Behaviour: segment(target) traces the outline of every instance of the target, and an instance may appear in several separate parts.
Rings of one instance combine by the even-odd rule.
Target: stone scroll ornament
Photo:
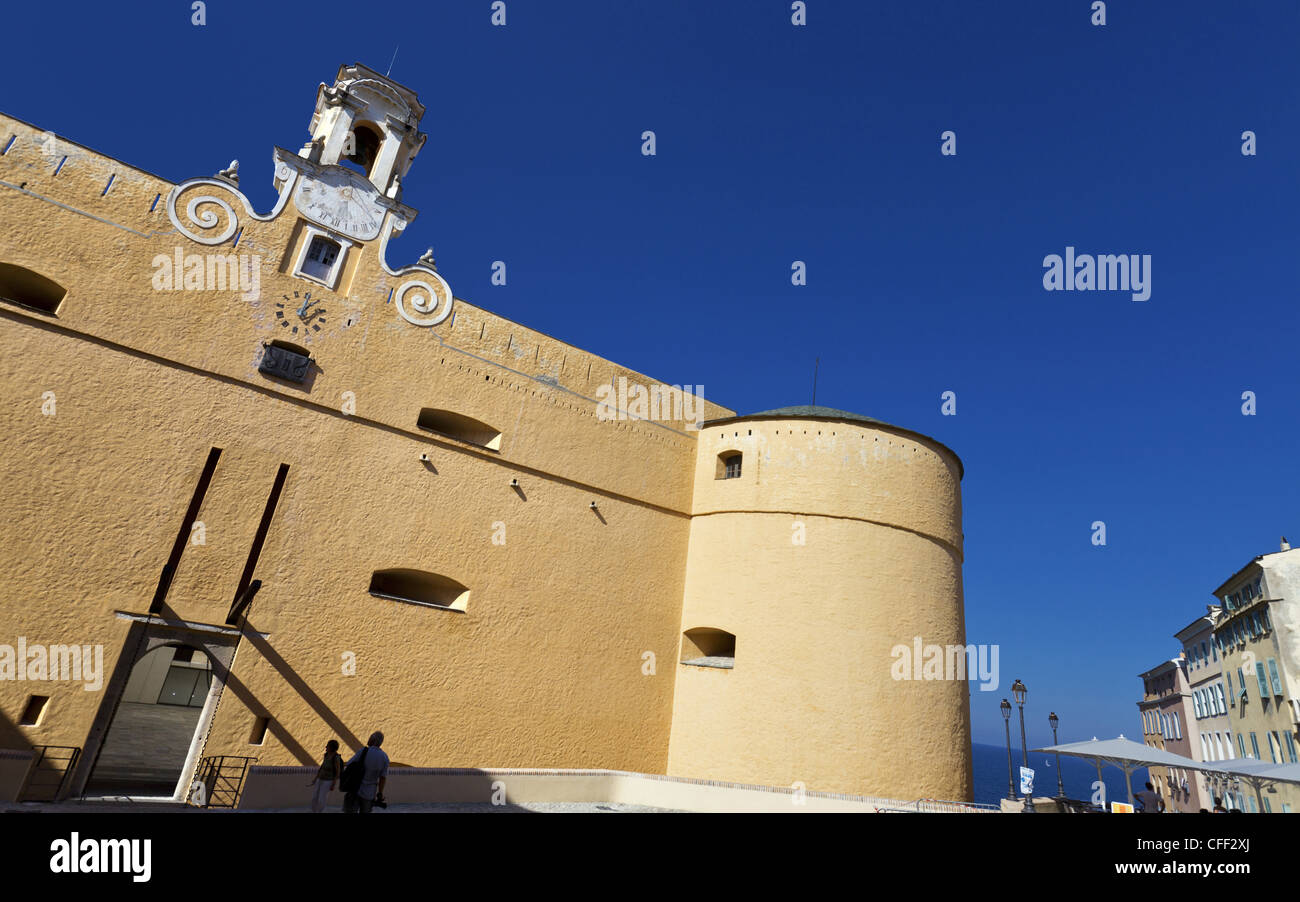
[[[237,183],[229,177],[195,178],[176,185],[168,194],[166,210],[169,219],[179,232],[197,243],[212,246],[229,241],[239,228],[240,215],[232,200],[242,206],[244,215],[259,221],[269,221],[279,214],[287,202],[297,175],[291,167],[281,161],[276,164],[276,178],[282,185],[275,207],[266,215],[257,214],[245,195],[236,187]]]
[[[454,300],[449,284],[437,271],[431,249],[413,266],[394,271],[383,261],[383,267],[388,273],[401,279],[394,290],[393,299],[398,314],[406,321],[416,326],[429,327],[437,325],[448,319],[452,312]],[[399,216],[390,216],[381,237],[380,260],[385,261],[388,241],[394,231],[401,232],[408,223]]]

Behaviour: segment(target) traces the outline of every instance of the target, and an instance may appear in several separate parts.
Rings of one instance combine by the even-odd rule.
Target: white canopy
[[[1092,760],[1097,768],[1100,781],[1102,763],[1120,768],[1124,772],[1129,805],[1134,801],[1130,778],[1132,772],[1144,767],[1161,766],[1216,772],[1221,771],[1217,764],[1201,762],[1160,749],[1127,739],[1122,734],[1116,739],[1075,742],[1032,750],[1041,753],[1055,753]]]
[[[1032,750],[1041,753],[1055,753],[1092,760],[1097,768],[1100,780],[1102,763],[1117,767],[1124,771],[1129,803],[1134,803],[1130,779],[1131,772],[1144,767],[1174,767],[1240,778],[1254,788],[1261,812],[1263,810],[1262,787],[1277,782],[1289,782],[1300,783],[1300,764],[1280,764],[1245,758],[1213,762],[1201,762],[1160,749],[1127,739],[1121,734],[1117,739],[1076,742]]]

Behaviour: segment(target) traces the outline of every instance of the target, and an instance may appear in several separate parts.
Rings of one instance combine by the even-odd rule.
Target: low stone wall
[[[618,803],[695,812],[788,813],[864,812],[919,810],[913,802],[809,791],[798,793],[790,788],[739,784],[606,770],[407,768],[391,768],[384,795],[391,804],[470,803]],[[317,768],[255,766],[249,769],[238,807],[243,810],[308,807],[312,790],[308,788]],[[330,795],[329,806],[341,807],[343,794],[336,792]]]
[[[20,750],[0,749],[0,802],[18,802],[22,794],[35,753],[30,750]]]

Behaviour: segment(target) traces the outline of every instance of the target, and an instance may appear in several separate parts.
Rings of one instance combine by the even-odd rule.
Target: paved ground
[[[672,810],[618,803],[532,803],[495,806],[488,803],[460,803],[430,804],[393,804],[385,811],[375,810],[378,814],[412,813],[427,814],[518,813],[676,813]],[[30,812],[81,813],[160,812],[199,814],[204,813],[231,813],[221,809],[204,810],[177,804],[152,801],[95,801],[81,802],[0,804],[0,813]],[[260,810],[255,813],[310,813],[309,807]],[[325,813],[342,813],[336,808],[331,808]]]
[[[201,712],[199,708],[123,702],[118,709],[88,787],[88,791],[145,793],[170,795],[180,777]]]

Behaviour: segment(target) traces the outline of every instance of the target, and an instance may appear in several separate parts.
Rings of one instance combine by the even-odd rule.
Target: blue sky
[[[59,40],[10,40],[0,110],[175,181],[213,173],[239,157],[243,186],[259,210],[272,206],[270,147],[304,143],[317,85],[354,60],[391,72],[429,106],[422,126],[430,137],[405,184],[404,200],[422,212],[389,255],[412,261],[429,244],[458,296],[669,383],[703,384],[707,396],[742,413],[809,401],[814,358],[821,357],[817,400],[936,436],[964,459],[967,641],[1000,645],[1002,689],[971,694],[974,740],[1003,742],[998,703],[1015,677],[1028,683],[1030,742],[1046,743],[1048,710],[1062,717],[1062,740],[1139,733],[1137,674],[1178,652],[1173,633],[1204,611],[1214,587],[1285,534],[1300,540],[1300,486],[1294,476],[1300,423],[1295,351],[1297,286],[1300,3],[1109,3],[1105,27],[1092,27],[1085,0],[873,3],[810,0],[806,27],[792,27],[788,1],[507,0],[507,27],[491,27],[489,0],[294,6],[214,0],[197,28],[186,3],[61,5]],[[1139,304],[1125,292],[1045,292],[1042,259],[1070,245],[1080,253],[1151,254],[1152,296]],[[48,6],[18,4],[4,12],[9,34],[49,35]],[[793,260],[807,262],[808,285],[790,285]],[[508,263],[507,286],[489,284],[495,259]],[[657,132],[657,156],[639,153],[644,129]],[[957,392],[957,416],[940,415],[943,391]],[[957,156],[940,155],[942,131],[956,132]],[[1258,155],[1241,155],[1242,131],[1257,133]],[[1092,521],[1107,523],[1107,546],[1091,545]],[[1240,414],[1246,390],[1257,393],[1258,415]]]

